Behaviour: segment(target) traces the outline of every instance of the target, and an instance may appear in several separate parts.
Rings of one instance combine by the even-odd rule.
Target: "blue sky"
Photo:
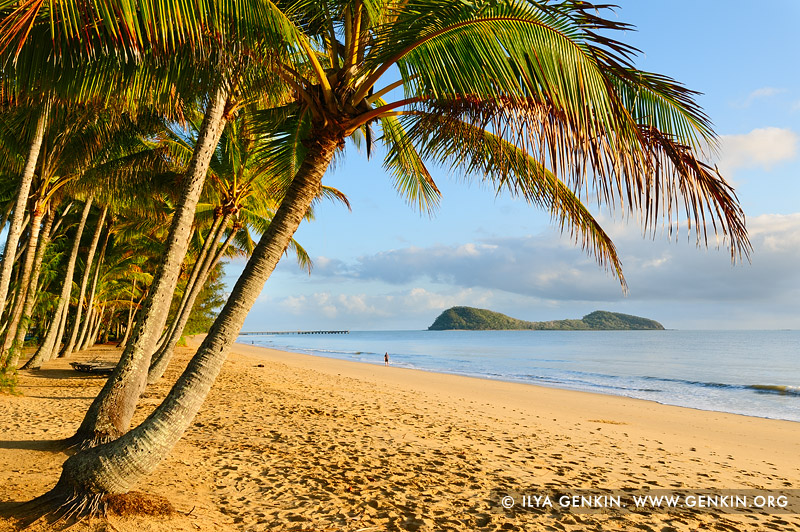
[[[247,319],[244,330],[343,329],[349,330],[425,329],[441,311],[456,304],[487,308],[527,320],[575,318],[597,309],[639,314],[661,321],[668,328],[697,329],[800,328],[800,140],[800,74],[797,69],[800,38],[794,24],[800,16],[800,4],[793,0],[763,3],[738,1],[722,3],[675,0],[624,0],[614,16],[638,29],[618,36],[643,51],[636,64],[641,69],[666,74],[703,93],[698,100],[712,120],[724,146],[717,163],[727,179],[733,183],[746,214],[754,251],[751,263],[732,266],[727,250],[697,248],[683,229],[676,240],[662,234],[645,238],[637,224],[597,213],[618,246],[630,291],[625,297],[617,281],[552,227],[547,214],[481,186],[478,180],[430,168],[444,196],[434,217],[418,213],[396,194],[377,157],[371,161],[350,147],[324,181],[348,194],[353,210],[328,203],[318,208],[316,221],[303,225],[295,236],[315,260],[312,275],[301,272],[290,256],[282,260]],[[235,261],[227,266],[228,280],[232,284],[244,263]]]

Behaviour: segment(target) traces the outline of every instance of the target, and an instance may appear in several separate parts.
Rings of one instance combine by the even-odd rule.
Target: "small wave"
[[[644,379],[666,382],[671,382],[693,386],[721,389],[744,390],[754,391],[758,393],[792,396],[800,396],[800,387],[796,386],[782,385],[763,385],[759,384],[749,385],[697,381],[678,379],[662,378],[648,376]]]
[[[754,390],[759,393],[783,395],[796,396],[800,396],[800,387],[783,385],[751,385],[746,388]]]
[[[648,376],[644,376],[643,379],[665,382],[677,383],[682,384],[712,388],[742,388],[745,387],[741,385],[713,382],[708,382],[689,380],[660,377]]]
[[[577,389],[596,390],[615,390],[625,392],[637,392],[660,393],[664,390],[653,388],[641,388],[636,386],[635,382],[632,382],[628,385],[618,385],[610,383],[604,380],[598,380],[558,377],[559,376],[547,376],[532,374],[513,374],[507,376],[514,380],[519,380],[527,382],[533,382],[549,384],[570,386]],[[596,375],[610,380],[615,379],[621,379],[620,376],[575,372],[565,372],[572,375],[577,374],[584,376],[592,376]]]

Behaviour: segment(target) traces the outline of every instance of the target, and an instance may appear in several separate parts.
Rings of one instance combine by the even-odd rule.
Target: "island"
[[[439,315],[428,330],[664,330],[663,325],[654,320],[626,314],[598,310],[586,315],[580,319],[570,319],[536,322],[527,321],[516,319],[494,311],[463,306],[457,306],[446,310]]]

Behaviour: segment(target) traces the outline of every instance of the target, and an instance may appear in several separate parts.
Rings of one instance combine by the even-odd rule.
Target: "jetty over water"
[[[318,334],[349,334],[350,330],[326,330],[304,331],[298,330],[296,331],[256,331],[240,332],[240,336],[255,335],[284,335],[295,334],[299,335]]]

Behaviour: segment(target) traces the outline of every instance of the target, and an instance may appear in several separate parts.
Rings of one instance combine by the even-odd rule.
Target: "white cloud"
[[[777,215],[771,214],[759,216],[748,221],[748,229],[751,239],[758,242],[763,252],[774,254],[792,254],[800,250],[800,213],[786,215]]]
[[[383,283],[399,287],[422,283],[468,290],[502,291],[507,293],[555,301],[621,301],[625,299],[619,283],[565,237],[548,233],[543,235],[497,239],[455,246],[412,247],[393,250],[359,258],[358,262],[339,269],[331,276],[343,281]],[[688,242],[686,233],[671,243],[660,237],[654,239],[644,238],[629,226],[611,224],[607,227],[616,243],[622,258],[624,272],[630,289],[628,300],[695,300],[716,301],[729,300],[752,301],[785,295],[787,291],[800,289],[800,217],[800,213],[789,215],[765,215],[748,219],[748,225],[753,248],[752,263],[731,265],[729,252],[725,248],[715,249],[712,235],[711,249],[696,248],[693,237]],[[415,305],[419,308],[443,308],[447,301],[426,302],[433,296],[422,290]],[[368,300],[363,304],[372,311],[378,307]],[[322,308],[329,301],[317,301]],[[337,308],[347,303],[339,300]]]
[[[736,104],[735,107],[742,108],[746,108],[750,106],[756,101],[768,98],[787,92],[787,89],[783,88],[769,87],[762,87],[753,91],[742,101]]]
[[[460,304],[495,310],[522,319],[541,320],[579,317],[593,310],[604,309],[653,317],[674,328],[711,328],[798,327],[800,318],[800,213],[785,215],[765,215],[748,218],[748,229],[753,246],[752,261],[732,265],[728,250],[697,248],[685,232],[670,243],[665,237],[643,238],[640,230],[629,224],[605,224],[620,252],[630,292],[624,296],[617,281],[566,238],[554,232],[525,237],[499,238],[450,246],[407,247],[364,256],[350,263],[332,259],[338,266],[313,272],[307,293],[259,301],[248,319],[251,329],[287,330],[300,328],[389,329],[427,327],[443,309]]]
[[[723,135],[721,156],[718,164],[723,174],[730,173],[739,168],[751,168],[755,167],[769,170],[773,165],[794,159],[797,155],[800,136],[792,130],[773,127],[755,129],[745,135]]]
[[[349,295],[341,294],[335,295],[328,292],[322,292],[309,295],[290,296],[276,303],[287,312],[300,317],[310,312],[319,313],[329,319],[336,319],[342,313],[350,315],[364,315],[368,314],[381,315],[386,313],[379,307],[372,305],[364,295]]]
[[[419,287],[407,289],[376,294],[335,294],[327,291],[275,299],[262,305],[257,303],[248,319],[251,324],[244,329],[292,330],[300,328],[337,328],[348,329],[357,324],[360,329],[377,329],[416,328],[429,323],[445,309],[457,305],[490,307],[499,303],[492,290],[480,289],[444,287],[438,292]]]

